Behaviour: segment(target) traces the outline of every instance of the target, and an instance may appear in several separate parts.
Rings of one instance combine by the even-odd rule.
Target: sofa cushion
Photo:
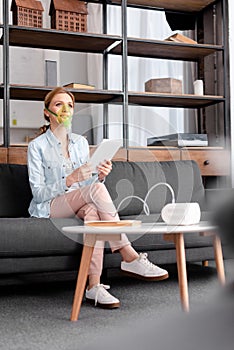
[[[81,220],[74,218],[61,219],[57,218],[56,219],[42,218],[20,218],[1,218],[0,250],[0,258],[8,257],[30,257],[51,256],[80,255],[82,251],[83,235],[73,234],[69,235],[62,232],[62,226],[74,226],[83,224]]]
[[[199,168],[196,162],[192,161],[176,161],[154,162],[119,162],[113,162],[113,167],[112,172],[108,176],[105,183],[117,208],[122,201],[119,212],[120,216],[133,215],[140,215],[143,211],[143,204],[139,199],[133,198],[128,199],[128,197],[135,196],[144,199],[148,191],[156,184],[160,182],[165,182],[171,185],[175,193],[175,198],[176,202],[198,202],[203,209],[205,198],[205,193]],[[160,213],[162,208],[166,203],[171,202],[171,194],[166,186],[160,185],[152,190],[147,200],[148,205],[151,213]]]
[[[4,217],[6,218],[13,217],[11,218],[20,217],[29,217],[28,208],[32,197],[31,190],[29,184],[27,167],[26,165],[4,164],[0,164],[0,217]]]

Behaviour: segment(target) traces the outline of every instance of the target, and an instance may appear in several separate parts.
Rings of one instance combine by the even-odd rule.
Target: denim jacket
[[[68,188],[66,185],[65,166],[65,162],[62,153],[61,143],[49,129],[44,133],[29,143],[28,150],[28,162],[29,182],[31,187],[33,198],[29,207],[29,214],[34,217],[43,217],[45,218],[50,216],[50,206],[51,200],[57,196],[65,193]],[[69,136],[69,143],[68,150],[74,169],[78,168],[89,160],[89,146],[87,140],[82,136],[71,133]],[[80,187],[86,185],[91,181],[87,180],[79,183]]]

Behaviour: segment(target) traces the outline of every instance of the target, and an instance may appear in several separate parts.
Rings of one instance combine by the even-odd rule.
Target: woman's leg
[[[97,212],[95,205],[91,203],[86,204],[81,207],[77,206],[76,208],[79,208],[78,212],[73,212],[76,205],[77,197],[77,193],[70,193],[74,195],[69,195],[60,196],[54,199],[51,206],[51,218],[60,217],[70,217],[76,215],[83,220],[92,221],[101,220]],[[95,246],[93,252],[89,270],[88,274],[89,276],[89,288],[96,284],[100,283],[100,277],[102,272],[103,262],[103,256],[104,242],[98,241]]]
[[[110,196],[105,186],[98,182],[97,184],[78,189],[57,197],[52,201],[50,214],[52,218],[61,217],[72,217],[76,215],[80,218],[87,221],[106,220],[119,220],[119,218]],[[89,271],[89,287],[100,283],[100,278],[103,266],[103,259],[104,241],[98,241],[94,248]],[[110,242],[113,251],[120,250],[122,255],[124,260],[131,261],[137,257],[136,252],[132,248],[129,241],[125,235],[122,235],[122,240],[115,242]],[[131,254],[133,250],[136,254]],[[92,203],[93,200],[96,203]],[[123,255],[122,253],[123,248]]]
[[[100,283],[100,277],[102,272],[103,264],[103,263],[104,241],[97,241],[94,248],[88,274],[89,276],[89,284],[88,289],[89,289],[96,285]],[[94,204],[90,203],[85,205],[78,211],[77,216],[82,219],[84,220],[91,221],[96,221],[100,220],[97,210]]]
[[[64,194],[57,197],[52,201],[51,206],[51,214],[54,218],[59,217],[72,217],[78,214],[79,210],[87,204],[94,204],[98,213],[98,220],[119,220],[119,218],[114,205],[110,196],[104,184],[100,183],[94,183],[93,185],[87,186],[81,188]]]

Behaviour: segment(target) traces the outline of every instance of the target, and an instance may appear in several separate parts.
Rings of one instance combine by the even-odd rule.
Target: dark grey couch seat
[[[74,240],[70,239],[63,234],[60,228],[63,226],[75,225],[81,223],[77,220],[73,219],[65,219],[53,221],[49,219],[39,218],[15,218],[1,218],[0,221],[1,225],[0,244],[0,257],[22,257],[33,256],[37,257],[41,256],[62,255],[76,255],[82,251],[81,246]]]
[[[32,196],[28,181],[27,165],[0,164],[0,274],[9,273],[55,271],[73,270],[78,268],[82,250],[82,237],[78,235],[65,235],[60,228],[64,226],[83,224],[81,220],[75,218],[67,219],[47,219],[29,218],[28,207]],[[107,178],[105,183],[116,206],[125,198],[132,195],[144,198],[149,190],[157,183],[164,182],[170,183],[175,192],[176,202],[199,202],[205,219],[207,217],[206,194],[202,181],[199,169],[196,163],[192,161],[176,161],[174,162],[113,162],[113,170]],[[119,210],[120,219],[139,219],[145,222],[157,222],[161,220],[160,213],[163,206],[171,200],[171,194],[166,186],[159,186],[152,191],[146,201],[150,210],[150,215],[146,216],[144,212],[142,202],[135,198],[124,200]],[[164,264],[177,262],[174,244],[163,240],[163,236],[146,234],[141,236],[129,237],[137,251],[148,252],[150,258],[157,263]],[[185,234],[186,253],[187,261],[200,261],[214,258],[212,243],[210,237],[202,237],[198,234]],[[120,254],[111,254],[110,249],[105,249],[104,268],[120,266]]]

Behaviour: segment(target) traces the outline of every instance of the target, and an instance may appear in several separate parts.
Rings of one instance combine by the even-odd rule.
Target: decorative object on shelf
[[[146,82],[145,83],[145,91],[148,92],[170,93],[177,94],[182,94],[182,81],[178,79],[168,78],[162,78],[158,79],[151,79]]]
[[[39,0],[12,0],[11,9],[13,13],[13,23],[14,25],[30,27],[35,27],[42,28],[43,24],[43,19],[42,14],[44,10],[43,6]]]
[[[196,80],[193,82],[194,90],[194,94],[197,95],[204,95],[204,91],[203,80]]]
[[[80,89],[84,89],[93,90],[96,88],[94,87],[96,86],[92,85],[77,83],[70,83],[63,86],[67,88]]]
[[[88,16],[87,6],[85,2],[77,0],[71,0],[67,1],[63,0],[51,0],[49,14],[51,17],[51,29],[63,30],[64,31],[83,32],[87,32],[87,14]]]
[[[147,146],[168,146],[183,147],[192,146],[196,147],[203,146],[208,146],[208,141],[207,134],[182,133],[175,133],[177,134],[172,134],[155,137],[148,138],[147,141]]]
[[[187,43],[192,44],[196,44],[198,43],[194,40],[190,38],[179,33],[176,33],[174,34],[164,40],[167,41],[172,41],[180,43]]]

